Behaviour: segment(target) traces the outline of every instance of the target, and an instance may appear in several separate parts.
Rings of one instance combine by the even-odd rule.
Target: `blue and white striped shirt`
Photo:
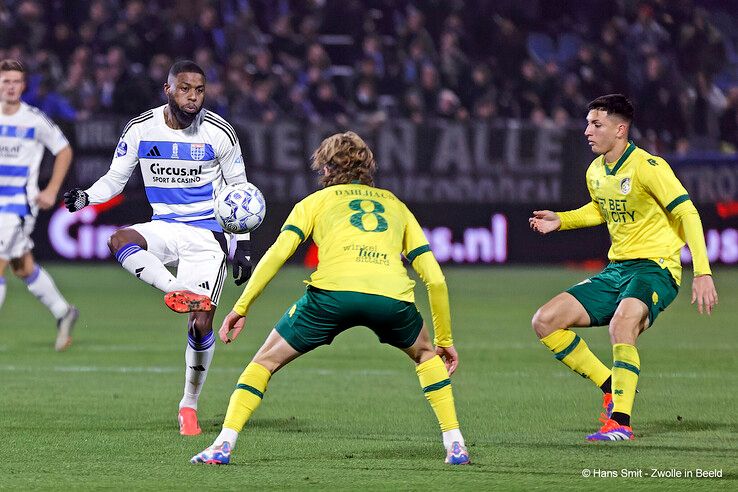
[[[55,155],[70,144],[57,125],[50,120],[42,111],[22,102],[17,112],[11,115],[0,114],[0,213],[7,213],[21,216],[36,215],[38,211],[35,201],[38,191],[38,174],[46,147]]]
[[[245,169],[238,139],[231,125],[214,113],[203,109],[187,129],[175,130],[166,125],[163,112],[165,105],[148,111],[131,120],[124,129],[113,158],[110,170],[87,190],[91,203],[102,203],[119,194],[123,189],[135,167],[140,164],[146,194],[153,211],[152,220],[179,222],[220,232],[221,228],[214,218],[213,197],[222,186],[246,181]]]

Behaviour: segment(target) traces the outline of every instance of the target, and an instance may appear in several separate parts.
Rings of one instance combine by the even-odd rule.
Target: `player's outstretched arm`
[[[75,212],[87,206],[90,202],[88,194],[83,190],[79,188],[75,188],[64,193],[63,200],[66,207],[70,212]]]
[[[232,310],[224,321],[219,333],[221,339],[226,343],[235,339],[243,327],[243,323],[237,326],[238,317],[243,318],[247,313],[251,305],[276,274],[284,263],[295,252],[301,241],[299,236],[290,231],[283,231],[258,263],[243,291]],[[227,335],[231,329],[237,330],[228,342]]]
[[[529,225],[533,230],[542,234],[547,234],[558,230],[561,226],[561,220],[555,212],[548,210],[543,210],[541,211],[533,211],[533,216],[529,218]]]
[[[680,222],[684,234],[684,238],[691,251],[694,274],[691,303],[697,303],[698,312],[710,314],[718,302],[718,296],[711,273],[702,224],[697,210],[691,201],[687,199],[673,209],[672,213],[675,219]]]

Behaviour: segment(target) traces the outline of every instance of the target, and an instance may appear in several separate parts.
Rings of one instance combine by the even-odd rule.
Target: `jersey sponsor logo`
[[[622,194],[627,195],[631,190],[631,178],[627,177],[620,180],[620,189]]]
[[[635,222],[636,211],[628,209],[628,203],[626,199],[597,198],[598,203],[603,216],[607,222],[620,223]]]
[[[191,157],[195,160],[202,160],[205,155],[205,144],[191,144],[190,149],[190,153]]]
[[[127,153],[127,144],[122,139],[118,144],[116,148],[116,156],[119,157],[125,156]]]
[[[17,158],[21,151],[21,144],[14,145],[0,145],[0,158],[7,159],[13,159]]]

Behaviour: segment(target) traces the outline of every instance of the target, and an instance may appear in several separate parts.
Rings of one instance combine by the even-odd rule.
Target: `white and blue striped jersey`
[[[20,109],[11,115],[0,114],[0,213],[7,213],[20,216],[35,215],[39,212],[34,200],[39,193],[38,176],[45,148],[56,155],[70,144],[57,125],[53,122],[39,109],[21,102]]]
[[[86,191],[92,204],[105,202],[121,192],[136,166],[140,165],[146,195],[153,211],[152,220],[178,222],[219,232],[223,231],[214,217],[213,198],[224,185],[245,182],[246,176],[241,150],[235,131],[224,119],[212,112],[203,109],[187,129],[177,130],[168,127],[164,118],[164,105],[143,113],[129,122],[124,129],[114,154],[110,170]]]

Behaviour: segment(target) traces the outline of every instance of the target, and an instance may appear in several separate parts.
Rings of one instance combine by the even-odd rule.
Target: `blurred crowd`
[[[20,58],[31,72],[25,99],[59,120],[79,121],[110,113],[133,115],[165,101],[161,86],[174,59],[191,58],[205,69],[208,81],[207,106],[228,118],[243,117],[269,123],[283,117],[315,122],[380,124],[388,118],[406,118],[419,123],[434,119],[462,121],[520,118],[542,126],[581,125],[588,101],[607,92],[627,93],[636,107],[636,138],[656,152],[735,151],[738,146],[738,17],[722,8],[722,2],[705,0],[364,0],[237,0],[208,1],[154,0],[0,0],[0,57]]]

